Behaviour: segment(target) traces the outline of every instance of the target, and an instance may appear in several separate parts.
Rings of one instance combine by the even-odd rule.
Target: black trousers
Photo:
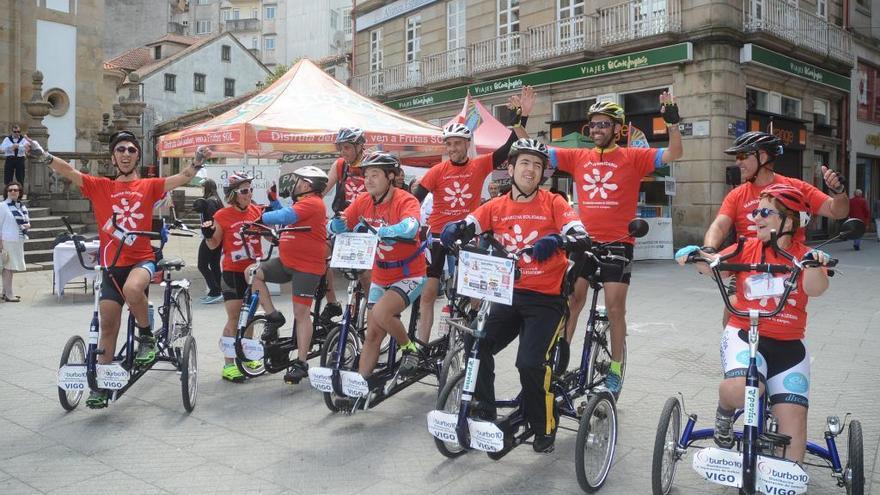
[[[25,170],[25,157],[17,157],[7,156],[5,160],[4,173],[4,185],[10,183],[13,179],[13,177],[24,186]]]
[[[222,254],[221,246],[213,250],[208,247],[206,241],[203,239],[199,247],[198,258],[198,268],[200,272],[205,279],[210,296],[220,296],[222,292],[221,287],[221,269],[220,265]]]
[[[480,351],[480,366],[476,383],[475,398],[482,403],[485,409],[495,408],[489,405],[495,400],[494,386],[495,370],[494,356],[519,336],[520,340],[516,360],[522,387],[523,411],[533,431],[537,433],[550,434],[556,430],[556,419],[553,411],[554,397],[550,391],[551,369],[549,365],[551,348],[559,332],[566,302],[561,297],[525,291],[515,291],[511,307],[493,303],[485,324],[486,333]]]

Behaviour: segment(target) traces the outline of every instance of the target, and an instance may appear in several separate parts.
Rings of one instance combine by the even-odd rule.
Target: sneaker
[[[205,295],[200,297],[199,298],[199,302],[203,304],[204,304],[206,300],[213,296]]]
[[[245,377],[238,368],[235,364],[225,364],[222,370],[222,379],[235,383],[239,383],[244,381]]]
[[[86,406],[92,409],[98,409],[107,407],[109,402],[109,396],[106,390],[92,390],[89,396],[86,401]]]
[[[321,312],[320,319],[324,321],[330,321],[332,318],[340,316],[343,314],[341,304],[337,302],[338,303],[328,303]]]
[[[276,310],[266,315],[266,323],[261,339],[266,342],[270,342],[276,340],[278,337],[278,328],[282,327],[286,322],[286,320],[282,313]]]
[[[555,437],[555,433],[549,435],[539,434],[535,434],[533,442],[533,450],[538,453],[552,453],[554,449]]]
[[[248,368],[252,370],[258,370],[263,367],[263,360],[254,360],[252,361],[248,361],[244,362],[244,365]]]
[[[418,371],[420,360],[417,352],[415,352],[408,350],[404,350],[402,356],[398,372],[401,377],[406,377],[414,375]]]
[[[304,378],[308,377],[308,364],[298,359],[294,359],[291,366],[285,374],[284,377],[284,382],[290,384],[297,384]]]
[[[605,388],[611,393],[616,395],[620,393],[622,386],[621,379],[620,375],[609,370],[609,372],[605,380]]]
[[[156,355],[158,351],[156,338],[152,335],[142,336],[137,337],[139,344],[135,359],[135,363],[139,365],[144,365],[152,363],[156,359]]]
[[[716,410],[715,424],[713,438],[717,446],[724,449],[730,449],[734,447],[735,439],[732,430],[732,425],[734,420],[734,416],[727,416]]]
[[[224,299],[222,295],[218,295],[216,296],[207,296],[202,300],[202,304],[213,304],[221,302],[223,302]]]

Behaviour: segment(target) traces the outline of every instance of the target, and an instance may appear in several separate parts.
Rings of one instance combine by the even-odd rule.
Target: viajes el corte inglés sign
[[[792,58],[753,44],[745,44],[741,50],[741,63],[756,63],[818,83],[826,85],[845,92],[850,92],[851,88],[850,78]]]
[[[538,86],[612,74],[662,65],[688,62],[693,59],[693,48],[690,42],[594,60],[572,65],[550,69],[453,88],[386,102],[387,106],[397,110],[405,110],[438,104],[465,98],[469,91],[471,95],[479,97],[497,93],[515,90],[525,85]]]

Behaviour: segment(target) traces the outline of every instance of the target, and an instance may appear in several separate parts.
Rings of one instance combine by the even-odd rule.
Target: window
[[[371,79],[371,88],[376,89],[381,88],[384,81],[382,72],[383,66],[382,28],[370,31],[370,42],[369,55]]]
[[[857,107],[857,118],[861,120],[880,123],[880,91],[880,69],[859,61],[858,64],[858,84]]]
[[[159,46],[155,46],[154,49],[154,59],[157,60],[161,59],[161,54],[162,50],[161,49],[161,45]]]
[[[590,99],[565,102],[559,102],[554,104],[553,115],[553,120],[565,122],[568,121],[577,121],[586,120],[589,107],[595,103],[597,99],[594,98]]]
[[[172,74],[164,74],[164,87],[165,91],[176,92],[176,75]]]
[[[252,8],[251,14],[251,18],[256,19],[260,18],[259,17],[259,9],[257,8]]]
[[[269,20],[274,19],[275,19],[276,15],[276,7],[274,6],[266,6],[265,9],[265,19]]]
[[[492,109],[494,117],[500,122],[506,125],[511,124],[514,120],[516,115],[505,103],[503,104],[494,105]]]
[[[196,23],[196,32],[195,34],[199,35],[203,34],[207,34],[211,32],[211,20],[197,20]]]
[[[659,114],[659,97],[664,91],[668,91],[670,88],[659,88],[659,89],[623,94],[621,97],[623,107],[627,116],[634,115]]]
[[[233,20],[237,20],[240,19],[240,9],[232,9],[232,18]]]
[[[407,18],[406,29],[406,62],[414,62],[419,58],[420,50],[421,15],[418,15]]]
[[[194,92],[205,93],[205,82],[206,78],[205,74],[194,73],[194,78],[193,88]]]
[[[231,9],[227,8],[223,9],[222,10],[222,19],[223,21],[227,21],[231,19]]]
[[[747,104],[747,109],[750,110],[769,111],[768,94],[767,92],[754,89],[748,87],[746,96]]]
[[[231,46],[227,45],[222,45],[221,50],[221,61],[228,62],[232,61],[231,60]]]
[[[557,24],[557,34],[560,44],[565,44],[582,42],[585,37],[585,24],[578,18],[584,14],[584,0],[557,0],[557,18],[559,22]]]
[[[224,78],[224,97],[235,97],[235,80],[228,78]]]
[[[813,108],[814,124],[819,125],[830,125],[830,102],[822,99],[814,98],[813,103]]]
[[[781,114],[785,116],[794,118],[799,119],[801,118],[801,100],[794,98],[783,96],[781,98]]]
[[[274,51],[275,49],[275,37],[273,36],[268,36],[264,37],[264,50],[269,51]]]
[[[499,58],[504,59],[513,58],[518,56],[521,50],[521,41],[519,36],[506,36],[519,32],[519,0],[498,0],[498,11],[497,34],[499,37],[497,49]]]
[[[197,4],[200,5],[208,5],[210,1],[211,0],[198,0]]]
[[[255,50],[259,49],[259,46],[257,37],[252,37],[251,40],[251,48]]]
[[[352,36],[351,7],[346,7],[342,9],[342,16],[343,30],[346,36],[348,37]]]
[[[817,15],[822,18],[827,20],[828,16],[827,0],[817,0],[816,6],[817,8]]]
[[[465,67],[467,54],[466,47],[466,4],[465,0],[450,0],[447,4],[447,68],[451,76],[463,74]]]

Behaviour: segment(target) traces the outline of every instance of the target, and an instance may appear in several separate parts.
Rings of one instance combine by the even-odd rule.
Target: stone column
[[[129,83],[127,85],[129,92],[127,99],[120,97],[120,106],[122,111],[129,121],[130,130],[137,137],[141,144],[142,151],[141,156],[141,166],[144,167],[151,164],[153,155],[151,144],[145,141],[144,137],[143,120],[143,116],[146,105],[142,100],[140,93],[140,81],[139,76],[135,73],[130,73],[128,76]],[[142,169],[142,176],[146,176],[145,171]]]
[[[44,149],[48,149],[48,141],[49,135],[48,130],[43,124],[44,117],[50,113],[51,104],[44,100],[42,93],[43,75],[39,70],[32,73],[32,82],[33,92],[30,100],[22,104],[30,117],[27,127],[26,133],[29,138],[38,142]],[[28,160],[25,177],[25,187],[30,197],[50,192],[51,178],[54,174],[49,167],[34,163]]]

